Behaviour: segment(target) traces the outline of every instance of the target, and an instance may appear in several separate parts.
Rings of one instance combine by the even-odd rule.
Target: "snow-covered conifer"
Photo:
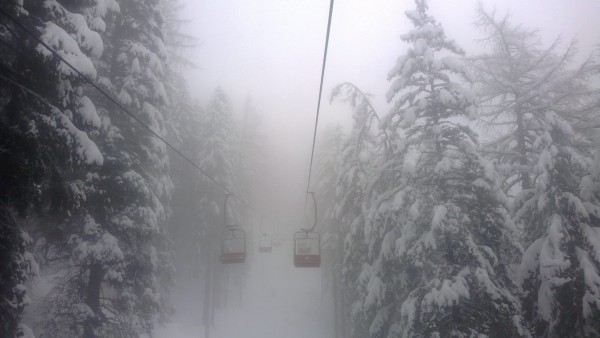
[[[334,304],[336,337],[343,336],[344,322],[342,296],[341,277],[343,253],[343,235],[340,228],[340,224],[331,213],[335,202],[337,187],[337,181],[340,174],[341,159],[340,155],[345,139],[341,126],[337,125],[325,129],[318,138],[319,142],[316,147],[315,160],[316,193],[318,206],[317,220],[320,225],[320,232],[324,234],[322,238],[322,262],[321,269],[328,272],[322,274],[322,279],[325,290],[332,296]]]
[[[202,126],[200,137],[202,144],[198,149],[199,165],[213,178],[223,186],[231,190],[235,181],[234,172],[235,154],[234,149],[237,139],[235,123],[233,116],[233,109],[229,98],[223,89],[217,87],[204,110],[201,118]],[[228,283],[224,280],[227,276],[225,269],[215,264],[219,251],[221,230],[224,230],[223,209],[224,194],[221,188],[217,186],[205,176],[199,178],[202,183],[204,194],[199,206],[203,216],[198,225],[199,227],[198,235],[204,261],[204,278],[205,292],[203,297],[204,303],[204,323],[206,331],[214,320],[217,307],[221,306],[224,301],[223,287]],[[230,198],[228,209],[228,223],[232,224],[238,219],[233,199]]]
[[[3,42],[12,46],[2,52],[2,73],[6,81],[2,81],[2,130],[3,166],[1,182],[2,204],[9,210],[13,208],[21,219],[40,218],[45,226],[28,229],[35,241],[39,240],[45,252],[61,252],[65,247],[66,238],[80,211],[79,195],[74,187],[87,170],[93,170],[103,163],[104,158],[91,136],[101,125],[93,103],[85,93],[83,79],[45,47],[16,25],[11,22],[2,28]],[[85,5],[73,6],[68,10],[58,1],[49,0],[37,2],[14,2],[2,3],[2,7],[44,43],[77,68],[88,78],[95,79],[97,73],[92,61],[102,55],[102,42],[99,34],[87,25],[86,17],[80,11]],[[23,307],[15,308],[14,318],[18,318]],[[19,244],[15,243],[9,247],[18,248]],[[38,257],[43,261],[50,257]]]
[[[533,186],[530,174],[532,166],[537,162],[537,155],[533,148],[533,143],[544,128],[545,119],[544,114],[548,111],[553,111],[571,124],[575,130],[586,127],[590,120],[591,104],[596,103],[589,99],[595,94],[590,82],[594,63],[589,59],[579,65],[574,62],[579,53],[573,40],[564,51],[560,50],[561,40],[557,39],[548,47],[543,46],[540,32],[512,23],[509,16],[498,18],[494,12],[486,12],[480,5],[477,10],[476,26],[481,30],[484,36],[480,41],[489,50],[469,59],[479,103],[479,116],[484,127],[494,131],[497,136],[485,141],[488,149],[495,155],[502,167],[505,177],[505,190],[529,189]],[[580,147],[588,149],[590,145],[584,137],[576,137],[572,140]]]
[[[78,287],[70,286],[74,303],[67,312],[62,311],[68,299],[54,302],[52,309],[56,315],[47,326],[62,330],[73,329],[75,334],[87,337],[108,336],[137,336],[150,333],[157,321],[166,318],[170,310],[166,291],[172,280],[172,256],[165,228],[170,209],[168,205],[172,183],[168,175],[169,164],[165,145],[106,99],[96,94],[93,98],[99,118],[99,131],[94,135],[104,157],[104,166],[87,174],[79,186],[87,214],[79,215],[79,229],[68,239],[72,260],[82,272],[72,282],[79,283]],[[101,22],[93,19],[103,36],[104,53],[94,61],[98,73],[97,82],[140,120],[158,134],[165,135],[163,114],[169,99],[164,87],[165,70],[168,66],[163,39],[163,21],[160,1],[129,1],[117,3],[113,1],[95,1],[96,9],[87,9],[83,13],[106,13]],[[79,319],[76,327],[64,325],[70,319],[59,316],[66,313]]]
[[[516,213],[516,220],[528,218],[528,234],[531,244],[524,253],[518,276],[524,290],[523,307],[527,318],[536,336],[551,337],[593,337],[600,334],[600,245],[600,233],[597,222],[600,206],[593,195],[597,186],[594,182],[595,164],[581,157],[573,147],[574,132],[569,124],[556,113],[549,111],[544,116],[544,130],[533,143],[533,148],[539,155],[532,171],[532,187],[518,193],[516,203],[521,206]]]
[[[332,94],[332,99],[339,99],[350,104],[353,109],[353,127],[342,145],[339,157],[339,166],[334,199],[334,203],[327,212],[326,221],[332,224],[326,235],[336,239],[333,246],[335,252],[342,251],[339,259],[341,266],[339,286],[333,286],[341,289],[340,299],[339,324],[338,330],[353,337],[363,337],[368,336],[370,322],[363,309],[362,304],[366,291],[365,269],[369,269],[368,260],[368,247],[365,239],[364,228],[365,220],[363,206],[367,188],[372,174],[373,165],[372,161],[377,158],[377,148],[382,136],[374,131],[375,127],[373,122],[377,120],[377,116],[369,100],[368,96],[351,83],[344,83],[335,87]]]
[[[441,25],[429,15],[426,0],[416,0],[416,10],[405,12],[414,27],[400,38],[411,45],[406,54],[400,57],[387,77],[392,81],[387,97],[394,105],[381,124],[391,135],[394,153],[400,154],[397,164],[388,168],[397,170],[399,176],[390,180],[386,190],[373,185],[380,191],[371,206],[368,218],[379,244],[371,254],[377,255],[367,272],[367,293],[363,306],[374,314],[369,334],[394,337],[495,335],[501,332],[515,337],[528,335],[520,313],[520,304],[510,277],[510,267],[521,251],[506,207],[507,199],[501,189],[499,178],[494,166],[476,152],[477,136],[465,122],[474,116],[474,94],[460,83],[469,79],[461,60],[463,52],[454,41],[447,38]]]
[[[258,186],[266,180],[263,174],[265,171],[266,143],[267,139],[262,129],[260,116],[255,105],[249,96],[245,101],[243,108],[241,120],[239,123],[235,123],[236,127],[239,131],[234,134],[238,135],[232,144],[234,160],[234,174],[236,190],[242,196],[246,199],[253,200],[252,192],[256,192],[261,188]]]

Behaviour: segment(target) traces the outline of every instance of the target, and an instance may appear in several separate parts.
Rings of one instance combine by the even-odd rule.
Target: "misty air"
[[[295,0],[4,0],[0,2],[0,338],[293,338],[600,337],[600,5],[594,0],[380,0]]]

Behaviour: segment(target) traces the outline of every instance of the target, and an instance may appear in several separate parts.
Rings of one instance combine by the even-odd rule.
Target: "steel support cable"
[[[321,102],[323,86],[327,55],[330,32],[331,25],[334,0],[330,0],[330,4],[327,28],[322,66],[318,99],[316,115],[313,136],[311,155],[310,160],[309,171],[306,194],[310,193],[310,185],[313,163],[317,132],[317,129],[319,117]]]
[[[165,144],[185,161],[189,163],[228,195],[230,195],[239,201],[245,206],[259,215],[263,214],[255,208],[248,202],[236,195],[210,175],[191,159],[166,140],[141,120],[102,89],[93,81],[86,76],[74,66],[66,60],[57,52],[38,37],[18,20],[1,8],[0,9],[0,13],[11,21],[33,39],[49,51],[62,62],[70,68],[87,83],[99,92],[123,112],[132,118],[146,130]],[[18,39],[20,37],[10,30],[9,32]]]
[[[311,195],[314,205],[314,211],[315,217],[313,226],[308,230],[311,231],[315,229],[317,221],[316,216],[316,200],[313,192],[310,191],[310,186],[316,142],[317,130],[321,103],[324,79],[328,49],[329,39],[331,27],[334,0],[331,0],[330,3],[327,27],[324,51],[322,65],[318,98],[316,115],[315,120],[311,153],[310,159],[309,172],[308,176],[306,193],[305,206],[305,213],[308,200],[308,195]]]

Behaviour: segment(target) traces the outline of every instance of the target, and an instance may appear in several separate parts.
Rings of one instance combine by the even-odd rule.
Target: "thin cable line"
[[[323,86],[327,55],[330,32],[331,25],[334,0],[330,0],[330,4],[327,28],[325,44],[321,75],[319,92],[318,99],[317,109],[315,121],[311,154],[310,161],[308,180],[307,185],[307,195],[310,191],[310,184],[312,172],[313,163],[317,131],[318,122],[320,109]]]
[[[235,198],[251,210],[259,215],[263,215],[250,204],[240,197],[236,195],[202,169],[201,167],[171,144],[127,109],[108,94],[95,83],[87,77],[80,71],[66,60],[52,48],[49,46],[34,34],[29,29],[8,13],[4,9],[0,8],[0,13],[6,17],[25,32],[28,35],[49,51],[62,62],[68,66],[85,81],[104,96],[121,110],[137,122],[147,131],[156,137],[187,162],[198,170],[206,177],[225,192]],[[18,38],[18,35],[15,35],[11,30],[11,34]]]

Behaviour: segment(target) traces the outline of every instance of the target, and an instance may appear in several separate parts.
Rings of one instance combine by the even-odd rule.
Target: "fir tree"
[[[574,132],[569,124],[557,114],[550,111],[545,114],[545,130],[533,143],[533,149],[539,153],[538,160],[532,172],[533,186],[519,193],[516,200],[521,207],[516,214],[516,219],[526,218],[532,221],[529,225],[533,240],[523,256],[519,275],[519,279],[524,289],[523,306],[527,319],[537,337],[562,337],[566,336],[593,337],[600,334],[600,262],[600,233],[597,227],[597,219],[600,212],[600,206],[593,196],[594,190],[593,177],[598,168],[578,154],[573,147]]]
[[[402,176],[393,180],[381,202],[375,203],[384,212],[397,207],[401,214],[390,213],[396,226],[391,227],[385,220],[391,217],[376,210],[370,217],[372,222],[385,221],[378,228],[385,234],[377,234],[381,248],[371,269],[365,305],[376,304],[370,335],[385,335],[393,337],[502,335],[527,336],[520,312],[520,305],[513,293],[516,289],[510,278],[510,267],[521,251],[507,209],[507,199],[501,189],[499,177],[493,166],[476,152],[476,135],[465,122],[475,113],[474,95],[457,81],[469,79],[460,58],[464,53],[454,42],[446,37],[440,24],[427,13],[428,7],[425,0],[415,0],[417,9],[405,13],[415,28],[401,38],[412,45],[406,55],[400,57],[387,77],[393,81],[386,97],[395,104],[381,125],[393,135],[393,151],[400,155],[401,165],[397,166]]]
[[[315,155],[316,159],[316,193],[318,197],[318,210],[317,218],[323,226],[324,235],[322,241],[322,269],[328,272],[322,275],[323,284],[327,292],[331,294],[334,302],[336,337],[343,336],[343,308],[341,293],[341,278],[343,251],[343,235],[340,228],[340,224],[330,215],[334,205],[337,187],[337,180],[340,174],[340,156],[345,137],[340,125],[325,129],[322,136],[318,138],[320,142],[316,147],[317,151]]]
[[[223,229],[223,213],[228,212],[228,224],[238,217],[230,213],[234,210],[229,202],[229,210],[223,211],[224,195],[221,188],[217,186],[206,177],[201,177],[204,197],[201,201],[200,207],[202,215],[198,237],[202,248],[205,268],[204,276],[205,282],[203,317],[206,333],[213,324],[217,307],[222,306],[224,302],[224,294],[222,288],[226,285],[224,268],[216,264],[220,243],[220,234]],[[234,157],[233,146],[236,142],[235,127],[233,117],[233,110],[228,95],[220,88],[216,88],[201,118],[202,124],[200,135],[203,146],[198,149],[200,161],[199,166],[225,188],[231,189],[234,181]]]
[[[69,297],[56,298],[51,311],[56,314],[47,327],[55,327],[59,335],[66,330],[87,337],[108,336],[127,337],[150,333],[156,321],[164,320],[170,311],[166,291],[172,280],[171,254],[165,226],[169,213],[168,203],[172,184],[168,175],[168,159],[165,146],[159,139],[150,134],[106,99],[96,95],[95,100],[101,126],[95,136],[105,159],[103,166],[85,177],[82,187],[86,212],[80,215],[79,229],[68,239],[72,259],[79,272],[76,278],[67,279]],[[130,1],[117,4],[109,1],[112,11],[102,26],[105,50],[101,57],[96,60],[99,84],[122,104],[159,135],[165,135],[163,113],[169,99],[164,87],[166,63],[166,53],[163,42],[163,19],[159,2]],[[63,306],[70,302],[76,305],[63,312]],[[77,325],[66,325],[73,322],[68,316],[78,317]]]
[[[199,226],[203,216],[200,206],[205,194],[202,174],[177,154],[170,153],[172,178],[174,186],[172,200],[173,216],[171,220],[176,226],[171,227],[170,231],[173,241],[178,244],[175,246],[177,262],[176,266],[180,277],[186,274],[197,277],[200,271],[202,258],[198,238],[200,231]],[[198,103],[194,103],[189,95],[187,88],[180,83],[171,96],[173,101],[170,106],[172,119],[168,124],[169,128],[169,141],[195,163],[200,163],[201,157],[200,149],[204,147],[202,139],[200,134],[203,128],[202,119],[204,108]]]
[[[363,300],[366,293],[367,280],[364,271],[368,266],[368,248],[366,243],[363,225],[365,221],[363,206],[369,179],[372,174],[373,164],[371,160],[376,157],[376,150],[380,136],[373,132],[373,122],[377,120],[377,116],[367,96],[354,85],[349,83],[344,83],[335,87],[332,94],[332,100],[338,98],[350,104],[353,109],[354,124],[341,149],[339,161],[339,175],[336,180],[336,186],[334,202],[327,214],[326,222],[333,224],[327,230],[327,235],[335,239],[334,248],[335,255],[340,255],[339,262],[341,266],[339,286],[333,286],[341,288],[340,301],[341,313],[337,313],[341,322],[341,331],[353,337],[363,337],[368,336],[370,322],[363,309]]]
[[[512,23],[508,15],[498,19],[493,12],[489,14],[480,5],[477,10],[476,26],[483,32],[484,36],[480,41],[483,46],[487,47],[488,51],[470,59],[470,64],[479,98],[479,116],[485,128],[491,129],[499,135],[490,140],[487,148],[498,159],[506,175],[505,190],[529,189],[533,186],[530,175],[531,167],[536,163],[537,154],[532,148],[533,143],[543,128],[545,111],[554,111],[579,129],[587,127],[591,114],[591,98],[595,92],[590,85],[590,76],[593,72],[594,63],[589,59],[577,66],[574,61],[578,53],[575,41],[571,42],[564,51],[560,51],[561,40],[557,39],[547,47],[543,46],[539,32]],[[577,137],[573,140],[581,148],[589,148],[591,144],[583,137]]]
[[[99,118],[92,102],[83,92],[83,79],[58,58],[19,27],[3,17],[3,41],[12,47],[2,54],[2,75],[4,79],[2,87],[2,157],[3,168],[1,177],[3,213],[3,229],[13,233],[3,238],[23,240],[16,222],[5,221],[16,217],[7,217],[6,211],[17,213],[23,224],[31,224],[28,219],[39,218],[44,223],[45,227],[31,227],[27,229],[35,239],[43,240],[40,252],[53,253],[61,252],[80,210],[77,182],[89,171],[102,165],[104,160],[97,146],[89,137],[99,126]],[[99,34],[88,27],[83,9],[90,8],[89,3],[73,7],[73,11],[65,9],[60,2],[50,0],[42,2],[27,3],[17,2],[3,3],[1,8],[13,16],[31,32],[38,32],[38,38],[90,78],[95,78],[96,70],[92,61],[102,53],[102,44]],[[9,327],[14,327],[14,321],[21,315],[24,288],[2,288],[3,292],[17,289],[18,293],[2,299],[16,299],[14,312],[6,322]],[[15,250],[12,254],[8,253],[6,257],[17,258],[13,267],[26,266],[17,260],[29,254],[22,251],[24,244],[17,242],[6,247]],[[23,282],[23,271],[13,270],[15,281]],[[48,258],[57,258],[39,255],[42,264]]]

